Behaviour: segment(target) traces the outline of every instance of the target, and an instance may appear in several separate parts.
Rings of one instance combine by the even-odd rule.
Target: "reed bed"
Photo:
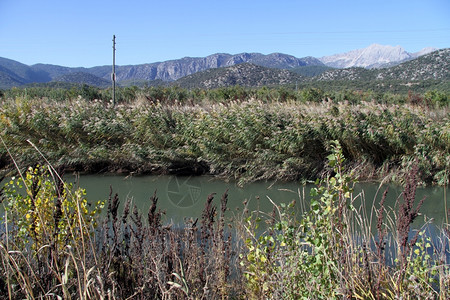
[[[338,140],[342,146],[349,168],[353,169],[360,180],[390,180],[401,184],[415,159],[419,159],[418,178],[421,184],[449,184],[450,125],[448,106],[432,108],[425,105],[403,104],[384,104],[372,101],[360,101],[355,104],[344,101],[325,100],[321,102],[275,101],[261,101],[255,98],[217,102],[209,102],[205,99],[190,103],[174,100],[166,104],[140,96],[135,100],[113,107],[110,103],[98,100],[89,101],[79,98],[63,101],[18,96],[3,100],[0,106],[0,130],[3,140],[21,166],[42,163],[42,159],[30,145],[29,141],[43,151],[53,165],[72,170],[91,172],[121,172],[135,174],[161,173],[182,174],[209,174],[238,180],[242,184],[250,181],[271,179],[282,180],[313,180],[321,176],[325,168],[329,145],[332,140]],[[3,169],[13,169],[12,161],[2,146],[0,156],[0,164]]]

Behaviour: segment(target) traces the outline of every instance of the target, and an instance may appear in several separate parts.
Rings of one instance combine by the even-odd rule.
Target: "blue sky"
[[[220,52],[234,54],[245,52],[258,52],[266,54],[279,52],[301,57],[310,56],[319,57],[366,47],[374,43],[393,46],[400,45],[410,52],[415,52],[425,47],[450,48],[450,0],[330,1],[315,0],[303,1],[247,1],[243,0],[213,1],[177,1],[169,0],[161,1],[130,0],[126,1],[82,0],[0,0],[0,56],[16,60],[26,64],[45,63],[69,66],[82,66],[87,67],[112,64],[112,35],[116,34],[116,64],[121,65],[147,63],[181,58],[186,56],[201,57]]]

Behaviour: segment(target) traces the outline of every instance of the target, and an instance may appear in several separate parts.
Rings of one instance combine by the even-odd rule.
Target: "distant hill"
[[[33,70],[27,65],[20,63],[16,61],[0,57],[0,88],[8,88],[12,86],[18,86],[29,83],[36,82],[43,82],[48,81],[47,78],[43,78],[40,73]]]
[[[86,68],[73,68],[56,65],[46,64],[36,64],[29,67],[36,73],[41,74],[42,78],[45,78],[46,81],[51,81],[57,78],[70,73],[84,72],[88,72]]]
[[[209,89],[237,85],[249,87],[274,86],[279,85],[291,84],[297,81],[303,81],[304,77],[291,71],[264,67],[248,63],[240,64],[223,68],[210,69],[190,75],[184,77],[173,83],[179,86],[187,88],[192,87]]]
[[[100,87],[107,87],[111,85],[111,82],[102,78],[96,76],[89,73],[83,72],[73,72],[58,77],[51,81],[54,82],[61,82],[68,83],[83,84]]]
[[[323,65],[308,65],[310,66],[305,66],[297,67],[289,70],[300,75],[307,77],[313,77],[321,74],[327,71],[331,70],[335,69],[334,68]]]
[[[94,80],[92,77],[89,81],[87,75],[86,68],[74,68],[45,64],[37,64],[30,66],[20,63],[16,61],[4,58],[0,58],[0,88],[10,88],[14,86],[20,86],[39,83],[48,83],[56,79],[63,82],[79,83],[90,82],[85,84],[91,84],[97,81],[103,85],[104,85],[105,81]],[[63,77],[67,75],[68,77]]]
[[[20,86],[26,83],[26,81],[22,78],[13,73],[9,70],[1,66],[0,67],[0,88],[9,88],[15,86]]]
[[[376,72],[376,80],[396,79],[398,80],[417,81],[428,80],[433,79],[450,80],[450,48],[440,50],[418,57],[418,58],[387,69],[382,69]]]

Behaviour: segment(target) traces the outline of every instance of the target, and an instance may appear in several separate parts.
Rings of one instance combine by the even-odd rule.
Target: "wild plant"
[[[449,253],[446,245],[448,238],[437,245],[426,233],[426,226],[419,230],[411,237],[412,232],[411,225],[419,215],[419,210],[423,199],[415,206],[415,192],[417,185],[417,167],[413,168],[407,180],[403,194],[404,201],[398,206],[398,211],[389,211],[384,206],[387,190],[383,195],[376,213],[376,235],[372,235],[372,227],[363,211],[364,207],[358,208],[354,206],[353,186],[355,179],[343,169],[344,159],[340,145],[336,143],[331,147],[332,153],[327,157],[333,175],[316,182],[317,188],[311,190],[310,209],[299,217],[294,205],[276,204],[270,199],[277,213],[273,216],[268,216],[260,212],[253,212],[243,220],[239,231],[244,241],[245,248],[240,257],[245,280],[247,296],[252,299],[326,299],[342,297],[349,299],[399,299],[404,297],[410,299],[430,299],[447,297],[449,268],[443,257]],[[265,230],[261,231],[258,226],[266,221]]]
[[[267,233],[258,236],[255,229],[248,226],[254,222],[260,222],[260,217],[249,216],[246,221],[244,235],[247,254],[242,255],[242,265],[244,269],[244,275],[247,279],[249,296],[256,299],[275,298],[291,299],[306,298],[331,298],[347,294],[346,287],[347,267],[350,263],[348,259],[349,242],[346,238],[347,214],[346,209],[350,205],[348,201],[352,192],[351,177],[344,174],[342,168],[343,157],[341,149],[337,143],[329,159],[330,165],[336,172],[334,176],[319,184],[318,188],[312,190],[312,199],[310,210],[302,216],[301,220],[297,219],[295,213],[291,212],[293,206],[277,205],[272,202],[278,212],[276,221],[268,229]]]
[[[71,185],[63,182],[59,174],[51,166],[37,166],[28,170],[18,178],[13,177],[4,187],[2,200],[5,210],[2,222],[5,231],[0,241],[0,246],[2,253],[2,261],[6,273],[8,293],[4,297],[15,298],[19,297],[36,298],[48,298],[55,296],[70,298],[75,292],[81,298],[86,298],[92,287],[89,282],[95,273],[95,264],[96,256],[90,251],[93,247],[93,231],[98,221],[98,216],[103,204],[100,202],[90,207],[85,197],[85,192],[81,188],[76,189]]]
[[[184,227],[177,224],[163,224],[163,212],[157,209],[158,199],[155,192],[150,199],[151,204],[145,221],[138,210],[129,199],[125,203],[121,217],[118,210],[120,201],[117,195],[111,192],[106,218],[100,232],[98,243],[100,250],[102,295],[109,295],[113,298],[164,299],[227,298],[230,292],[238,289],[239,285],[233,286],[232,281],[240,278],[231,279],[230,274],[232,256],[231,249],[231,235],[225,227],[226,222],[225,217],[227,198],[227,192],[222,196],[219,216],[216,220],[216,206],[212,203],[214,196],[210,195],[207,199],[201,221],[201,228],[196,227],[198,220],[186,220]]]

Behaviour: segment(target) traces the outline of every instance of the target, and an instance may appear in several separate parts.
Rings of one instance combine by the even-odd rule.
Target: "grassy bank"
[[[52,164],[74,170],[90,172],[122,172],[136,174],[208,174],[235,179],[242,183],[249,181],[270,179],[287,180],[315,180],[326,170],[326,158],[329,153],[330,140],[339,140],[347,160],[347,167],[354,170],[360,180],[389,180],[402,183],[413,161],[419,160],[418,179],[423,184],[448,184],[450,164],[450,126],[448,105],[429,106],[420,96],[412,103],[385,104],[374,101],[366,101],[370,95],[361,92],[358,99],[350,102],[342,100],[307,101],[266,99],[274,91],[260,90],[260,98],[250,98],[246,100],[229,100],[230,95],[217,96],[222,100],[206,98],[207,94],[197,91],[197,98],[161,102],[144,94],[134,94],[136,98],[113,107],[106,101],[77,99],[60,101],[24,96],[3,99],[0,108],[0,130],[4,145],[0,149],[2,169],[12,169],[12,162],[6,151],[6,146],[20,166],[43,162],[36,148],[43,152]],[[309,96],[315,90],[306,90],[298,94]],[[241,97],[249,97],[243,89]],[[358,96],[354,93],[344,98]]]
[[[448,299],[450,285],[449,250],[450,234],[448,221],[440,225],[435,236],[428,236],[426,226],[417,231],[410,230],[415,218],[421,218],[419,211],[423,200],[414,198],[417,185],[417,164],[408,172],[402,198],[394,209],[384,207],[385,192],[372,209],[373,216],[364,214],[365,208],[352,206],[360,195],[353,195],[354,177],[344,169],[344,160],[340,144],[332,142],[327,160],[331,173],[320,180],[308,199],[300,199],[308,209],[299,219],[293,212],[295,204],[280,204],[273,200],[273,212],[248,211],[245,207],[230,221],[225,220],[228,196],[226,192],[222,195],[219,207],[214,204],[212,194],[206,200],[200,220],[187,219],[185,225],[164,223],[164,214],[158,209],[157,195],[150,196],[151,208],[144,214],[133,205],[132,199],[119,199],[112,190],[108,200],[88,205],[83,190],[64,183],[57,172],[49,166],[30,168],[18,178],[13,178],[2,192],[1,203],[6,211],[0,222],[0,299],[287,299]],[[125,201],[123,211],[118,211],[119,201]],[[26,193],[18,192],[20,186],[26,189]],[[102,208],[107,214],[100,215]]]

